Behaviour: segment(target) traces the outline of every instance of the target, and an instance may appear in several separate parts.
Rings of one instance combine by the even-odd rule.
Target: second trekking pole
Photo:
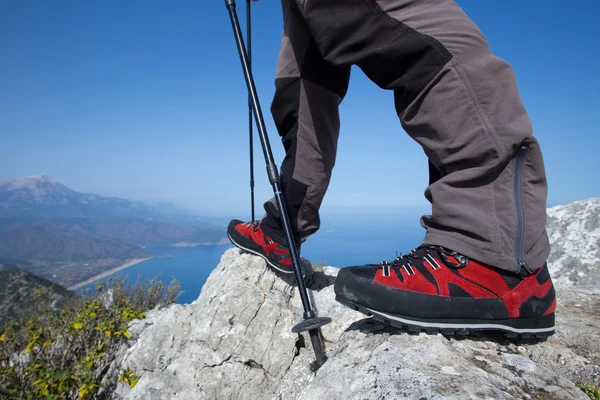
[[[317,317],[311,306],[309,299],[300,264],[300,260],[283,196],[281,188],[279,173],[273,157],[252,73],[237,14],[235,0],[225,0],[225,4],[228,9],[241,62],[260,138],[267,167],[268,177],[273,189],[277,205],[279,209],[288,247],[292,260],[294,273],[304,311],[303,315],[304,320],[293,327],[292,332],[296,333],[308,331],[315,354],[316,360],[310,365],[314,371],[324,364],[327,359],[320,334],[318,329],[332,321],[327,317]]]
[[[252,106],[252,99],[250,93],[248,96],[249,130],[250,168],[250,185],[251,207],[251,221],[255,222],[254,187],[254,172],[253,149],[253,123],[252,119],[253,115]],[[247,47],[248,63],[250,71],[252,66],[251,31],[251,0],[246,0],[246,9],[247,41]]]

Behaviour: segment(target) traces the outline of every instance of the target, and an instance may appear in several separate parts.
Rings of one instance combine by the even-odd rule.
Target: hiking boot
[[[291,257],[287,246],[278,243],[269,237],[261,228],[259,222],[249,223],[237,220],[232,220],[229,225],[227,231],[228,236],[231,241],[236,247],[261,257],[273,268],[284,273],[293,273],[293,269]]]
[[[423,245],[403,256],[397,257],[394,261],[360,267],[350,267],[340,270],[335,283],[336,301],[395,327],[417,332],[452,334],[467,334],[473,331],[500,330],[510,337],[529,337],[544,338],[554,334],[556,304],[554,288],[547,265],[530,275],[524,276],[488,266],[438,246]]]

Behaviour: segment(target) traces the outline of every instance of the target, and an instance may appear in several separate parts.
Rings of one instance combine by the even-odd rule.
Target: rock
[[[337,399],[355,398],[359,399],[408,398],[412,399],[483,398],[493,398],[500,399],[549,397],[546,387],[553,386],[553,398],[568,399],[586,398],[582,392],[566,379],[520,355],[479,348],[478,342],[470,340],[459,341],[461,350],[457,352],[453,344],[457,341],[440,336],[428,336],[422,333],[414,339],[409,335],[380,327],[381,333],[369,336],[378,323],[363,320],[349,329],[329,361],[318,371],[315,377],[300,394],[299,399],[314,399],[318,398]],[[363,354],[358,360],[353,354]]]
[[[575,287],[580,290],[600,295],[600,199],[588,199],[574,202],[567,205],[553,207],[548,210],[547,230],[551,244],[551,252],[548,260],[550,271],[556,286],[565,289]],[[564,289],[563,298],[569,295],[568,291]]]
[[[143,372],[140,382],[127,394],[127,398],[278,398],[279,387],[299,388],[312,376],[301,368],[289,371],[303,344],[302,337],[289,330],[300,318],[302,309],[290,281],[291,276],[283,279],[267,268],[264,260],[229,249],[207,281],[199,298],[188,306],[176,305],[156,313],[149,313],[143,323],[145,327],[138,340],[129,350],[121,367]],[[323,332],[328,341],[338,340],[339,333],[329,327]],[[327,312],[333,306],[348,314],[341,305],[327,304]],[[139,332],[142,322],[138,322],[134,330]],[[309,358],[305,360],[304,366],[308,366]],[[319,283],[327,277],[322,276]]]
[[[409,334],[374,321],[335,302],[332,285],[338,270],[327,266],[320,272],[305,271],[311,299],[319,315],[332,317],[333,322],[321,329],[329,360],[314,374],[308,367],[314,356],[308,335],[292,334],[291,327],[302,319],[302,306],[291,276],[277,274],[267,267],[263,259],[230,248],[225,253],[205,284],[199,298],[190,305],[174,305],[162,310],[149,312],[144,320],[134,321],[130,327],[132,339],[116,364],[115,372],[129,367],[141,377],[138,383],[131,391],[121,383],[112,395],[113,399],[385,399],[397,398],[418,399],[456,399],[471,398],[516,399],[587,399],[586,395],[575,384],[595,381],[600,375],[600,297],[594,289],[580,280],[562,279],[558,284],[557,333],[544,342],[515,342],[500,336],[447,337],[442,335]],[[559,222],[549,224],[567,235],[563,237],[551,230],[550,234],[558,244],[555,249],[576,249],[572,228]],[[579,262],[586,265],[585,278],[592,281],[600,275],[599,264],[586,253]],[[562,275],[568,268],[566,257],[556,250],[550,267],[554,274]],[[596,225],[577,220],[580,211],[570,217],[564,217],[587,229]],[[551,215],[551,221],[560,221],[566,213],[559,210],[558,217]],[[581,216],[594,219],[588,211],[581,211]],[[582,210],[590,210],[589,205],[578,205]]]

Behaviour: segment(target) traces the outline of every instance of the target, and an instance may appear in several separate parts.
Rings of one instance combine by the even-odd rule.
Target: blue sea
[[[309,238],[302,246],[302,256],[311,261],[340,268],[353,265],[360,265],[392,259],[399,253],[405,253],[420,244],[425,231],[419,224],[418,216],[400,216],[392,218],[379,214],[358,217],[351,215],[336,215],[324,220],[321,230]],[[182,248],[168,247],[156,247],[149,250],[160,256],[172,256],[172,258],[157,258],[149,260],[120,271],[114,274],[128,277],[128,281],[135,281],[139,275],[144,279],[161,278],[166,284],[173,278],[178,280],[184,293],[177,302],[184,304],[190,303],[198,298],[203,285],[225,251],[233,246],[229,244],[223,245]]]

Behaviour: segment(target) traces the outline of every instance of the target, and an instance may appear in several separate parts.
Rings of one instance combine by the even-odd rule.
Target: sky
[[[223,1],[200,1],[110,0],[99,2],[60,0],[49,2],[29,0],[0,0],[0,180],[44,173],[78,191],[145,201],[169,201],[195,211],[218,215],[249,214],[250,186],[247,92],[229,18]],[[458,0],[460,6],[483,31],[493,52],[513,65],[522,98],[544,152],[549,185],[548,206],[564,204],[581,198],[600,197],[599,156],[600,63],[597,18],[600,6],[596,0],[580,0],[570,3],[543,0]],[[341,106],[341,129],[336,167],[322,208],[423,206],[426,202],[423,194],[427,184],[427,162],[420,147],[402,130],[393,106],[393,93],[379,89],[354,67],[348,94]],[[252,5],[253,27],[253,71],[275,160],[279,163],[284,155],[269,110],[274,90],[274,76],[282,29],[280,1],[262,0]],[[255,196],[258,214],[262,214],[262,203],[272,196],[259,139],[254,135]],[[245,1],[238,1],[238,11],[245,30]]]

